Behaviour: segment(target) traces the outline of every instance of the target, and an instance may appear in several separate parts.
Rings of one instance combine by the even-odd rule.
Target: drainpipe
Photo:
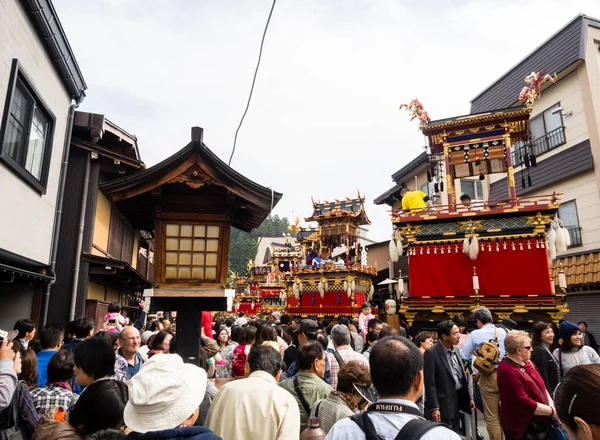
[[[90,174],[91,153],[88,153],[87,156],[83,189],[79,225],[75,255],[76,259],[75,260],[73,281],[69,317],[69,321],[75,320],[75,316],[77,297],[77,293],[79,280],[81,259],[82,253],[87,205]]]
[[[49,305],[49,301],[52,287],[56,280],[56,274],[55,272],[58,247],[65,189],[72,131],[74,120],[74,113],[83,98],[79,98],[76,102],[72,103],[69,110],[63,150],[62,164],[59,185],[58,197],[55,214],[52,242],[50,261],[50,266],[49,275],[53,278],[45,284],[41,316],[41,326],[46,325]]]

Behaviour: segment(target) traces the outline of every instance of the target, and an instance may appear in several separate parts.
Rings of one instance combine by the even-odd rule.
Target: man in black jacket
[[[460,352],[456,346],[460,338],[459,330],[452,320],[446,320],[437,325],[440,342],[424,352],[424,375],[426,399],[425,415],[430,417],[434,422],[441,422],[450,427],[453,431],[458,432],[460,419],[459,411],[470,413],[474,406],[472,395],[472,390],[469,386],[464,367],[461,358]]]
[[[588,331],[587,327],[587,323],[583,321],[582,321],[578,323],[579,328],[582,334],[582,338],[584,343],[584,345],[589,346],[595,350],[596,351],[598,351],[598,345],[594,336],[589,332]]]

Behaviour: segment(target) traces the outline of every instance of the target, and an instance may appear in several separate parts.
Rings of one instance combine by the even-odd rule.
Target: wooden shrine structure
[[[100,186],[102,190],[128,219],[134,227],[154,232],[155,248],[155,275],[153,288],[145,294],[152,296],[152,309],[177,311],[178,352],[185,358],[198,359],[200,347],[201,311],[226,310],[229,243],[231,226],[248,232],[259,226],[281,198],[281,194],[259,185],[240,174],[221,161],[203,142],[203,128],[193,126],[191,143],[159,164],[128,177],[112,181]]]
[[[287,306],[287,314],[302,316],[316,316],[359,315],[361,304],[374,292],[371,277],[376,274],[376,269],[367,265],[366,252],[359,244],[359,226],[371,224],[364,209],[365,198],[359,194],[357,198],[331,202],[313,202],[313,214],[304,220],[318,223],[317,228],[296,228],[298,242],[303,245],[305,252],[304,265],[293,273],[293,283],[288,291]],[[333,250],[343,247],[344,251],[334,260]]]

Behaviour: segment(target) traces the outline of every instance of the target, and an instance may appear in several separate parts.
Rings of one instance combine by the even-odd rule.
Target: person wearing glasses
[[[553,400],[547,390],[544,382],[537,369],[530,359],[532,348],[531,340],[527,333],[522,331],[511,331],[506,337],[504,343],[506,354],[503,360],[499,364],[497,372],[497,381],[500,392],[500,421],[507,440],[518,440],[524,438],[545,438],[544,433],[548,431],[551,420],[558,420]]]

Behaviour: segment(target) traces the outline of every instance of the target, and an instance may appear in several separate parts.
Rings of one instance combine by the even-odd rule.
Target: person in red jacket
[[[537,434],[547,431],[547,427],[552,419],[558,420],[553,401],[547,390],[543,380],[534,364],[530,361],[531,351],[531,340],[525,331],[510,331],[506,337],[504,343],[506,355],[497,368],[497,381],[500,394],[500,422],[507,440],[518,440],[524,437],[526,433]]]
[[[213,318],[216,313],[217,312],[214,312],[202,311],[202,328],[204,329],[205,335],[209,338],[214,340],[212,326],[213,328]]]

